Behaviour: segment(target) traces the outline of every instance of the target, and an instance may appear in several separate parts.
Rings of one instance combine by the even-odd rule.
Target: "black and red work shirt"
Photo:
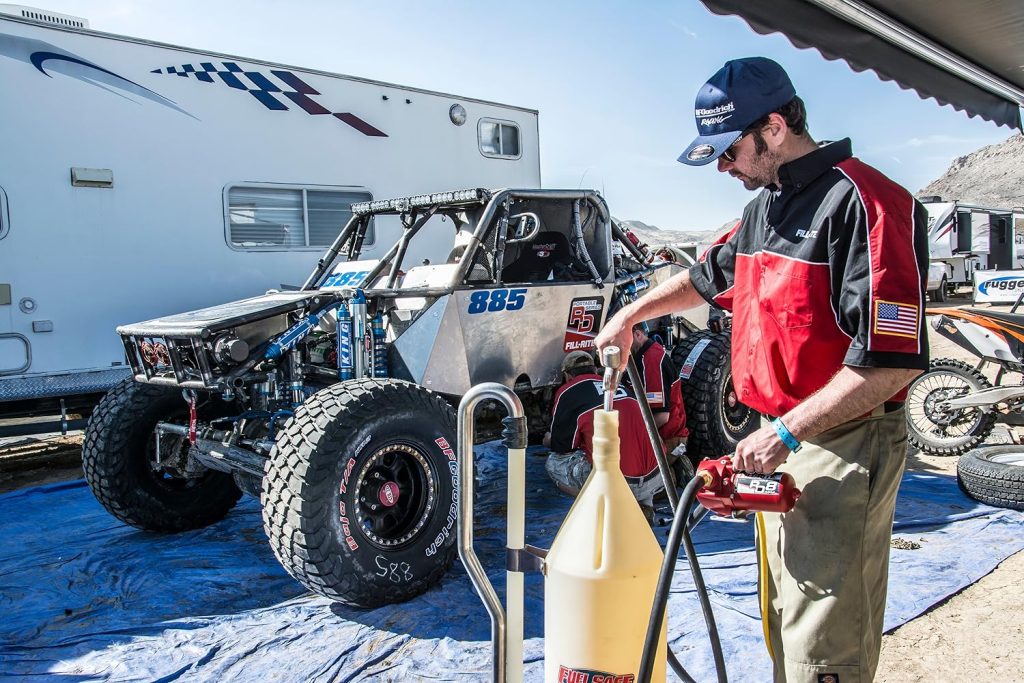
[[[604,397],[602,378],[596,374],[584,374],[573,378],[558,389],[555,395],[551,431],[550,449],[557,453],[565,453],[581,448],[592,463],[592,444],[594,429],[594,412],[603,406]],[[619,412],[620,468],[624,476],[645,476],[657,468],[657,461],[645,427],[639,403],[628,386],[619,385],[613,403],[613,409]]]
[[[822,147],[779,168],[780,187],[765,188],[745,209],[741,221],[726,239],[712,246],[688,272],[695,288],[706,300],[733,312],[732,369],[739,400],[765,415],[783,415],[825,385],[842,366],[928,369],[928,346],[923,316],[928,261],[927,216],[923,207],[902,187],[852,156],[849,138]],[[905,388],[890,400],[903,400]]]
[[[667,422],[659,427],[659,433],[663,439],[676,438],[683,438],[687,436],[685,408],[683,402],[680,377],[665,347],[650,337],[641,347],[632,353],[640,378],[644,385],[644,391],[649,405],[653,413],[668,413],[669,417]]]

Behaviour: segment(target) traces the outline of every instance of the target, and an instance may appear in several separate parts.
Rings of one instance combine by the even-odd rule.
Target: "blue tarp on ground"
[[[124,525],[104,512],[82,481],[27,489],[0,497],[0,612],[0,680],[76,681],[335,681],[486,680],[490,671],[490,627],[487,615],[458,561],[440,585],[412,602],[367,611],[346,607],[306,593],[276,562],[263,534],[258,502],[247,498],[223,521],[206,529],[174,535],[149,534]],[[914,472],[906,474],[900,493],[894,535],[921,544],[918,550],[893,550],[886,628],[895,627],[991,571],[1000,561],[1024,547],[1024,514],[985,506],[962,495],[953,477]],[[764,650],[758,614],[752,525],[706,520],[693,533],[713,602],[732,681],[770,681],[770,663]],[[478,447],[477,551],[500,593],[503,586],[504,453],[495,443]],[[705,629],[685,561],[680,561],[669,606],[670,645],[697,680],[715,679]],[[528,542],[547,548],[571,501],[553,491],[544,474],[542,457],[528,457]],[[542,680],[543,584],[538,574],[527,577],[526,680]],[[657,532],[664,544],[667,526]]]

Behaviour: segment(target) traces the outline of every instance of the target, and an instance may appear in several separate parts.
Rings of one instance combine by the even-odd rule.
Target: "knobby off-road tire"
[[[715,332],[702,330],[685,338],[673,348],[672,359],[680,374],[681,386],[690,434],[687,447],[688,456],[694,464],[707,457],[717,458],[734,452],[738,442],[759,428],[760,418],[757,412],[738,401],[733,385],[731,367],[731,331]]]
[[[149,531],[173,532],[204,527],[223,518],[239,499],[241,493],[229,474],[203,468],[192,477],[154,466],[156,459],[155,425],[161,421],[187,424],[188,409],[180,390],[139,383],[129,379],[112,388],[95,408],[85,431],[82,455],[85,478],[96,498],[112,515],[132,526]],[[164,461],[172,448],[182,457],[189,444],[180,437],[162,436],[161,449]]]
[[[950,456],[962,454],[978,446],[992,432],[996,417],[993,412],[974,407],[942,412],[938,407],[941,401],[993,386],[976,368],[961,361],[942,357],[931,362],[928,371],[918,376],[909,386],[906,407],[909,442],[928,454]]]
[[[278,437],[267,463],[262,492],[264,527],[275,555],[286,570],[309,590],[332,599],[364,608],[404,601],[422,593],[440,580],[456,556],[458,496],[458,463],[456,459],[456,417],[453,408],[437,394],[405,381],[376,379],[344,382],[321,390],[306,401]]]
[[[995,506],[1024,511],[1024,446],[1014,445],[1005,445],[980,448],[966,453],[959,458],[957,465],[957,475],[960,488],[968,495],[982,502]]]

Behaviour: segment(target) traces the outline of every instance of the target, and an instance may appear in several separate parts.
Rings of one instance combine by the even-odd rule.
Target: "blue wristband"
[[[771,423],[782,442],[789,448],[791,452],[798,452],[802,447],[801,443],[797,440],[789,430],[783,423],[780,418],[775,418]]]

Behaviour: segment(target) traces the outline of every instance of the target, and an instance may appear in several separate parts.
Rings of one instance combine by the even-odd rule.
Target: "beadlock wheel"
[[[381,549],[400,548],[416,536],[427,522],[436,503],[435,477],[427,460],[416,448],[402,444],[392,444],[375,452],[367,459],[357,477],[358,500],[355,507],[357,520],[370,542]]]

